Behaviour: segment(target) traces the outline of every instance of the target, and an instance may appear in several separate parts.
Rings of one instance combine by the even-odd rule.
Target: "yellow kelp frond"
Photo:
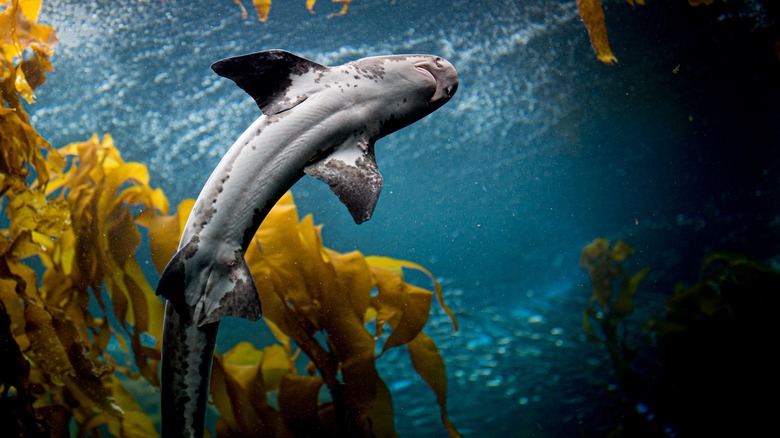
[[[242,342],[223,355],[217,354],[214,361],[211,378],[211,393],[215,404],[222,414],[216,426],[217,436],[247,436],[246,431],[253,431],[256,435],[275,436],[271,433],[262,434],[261,431],[281,431],[281,418],[278,411],[268,404],[267,392],[278,391],[285,376],[295,372],[293,361],[282,346],[274,345],[258,350],[246,342]]]
[[[330,14],[326,17],[329,19],[337,16],[341,16],[346,14],[351,0],[331,0],[335,3],[341,3],[343,4],[342,9],[338,12]]]
[[[579,266],[587,269],[593,283],[593,295],[591,299],[604,308],[608,308],[613,295],[613,286],[616,280],[624,276],[621,264],[635,249],[620,239],[610,250],[608,239],[598,238],[583,248],[580,260]]]
[[[2,368],[0,368],[0,403],[3,407],[2,417],[12,420],[3,422],[4,428],[3,433],[9,436],[24,436],[26,431],[41,431],[42,422],[36,417],[36,413],[32,406],[34,399],[33,386],[29,379],[30,367],[14,337],[12,328],[13,324],[9,316],[15,312],[9,310],[4,303],[5,299],[2,295],[4,288],[0,279],[0,349],[3,353],[2,358]],[[0,278],[2,278],[2,268],[0,268]]]
[[[48,172],[44,163],[43,150],[51,150],[48,144],[32,127],[22,104],[21,97],[31,104],[35,100],[33,90],[45,82],[45,74],[53,70],[49,57],[57,40],[54,30],[50,27],[37,23],[41,0],[5,0],[0,6],[6,8],[0,12],[0,143],[2,147],[0,151],[0,195],[24,190],[29,173],[28,166],[33,167],[41,185],[45,185],[48,179]]]
[[[32,89],[42,83],[41,77],[37,78],[35,84],[29,84],[26,75],[32,75],[39,76],[50,70],[50,64],[41,62],[38,56],[46,57],[50,56],[53,48],[57,41],[54,29],[48,26],[36,23],[41,4],[41,0],[10,0],[5,3],[6,9],[0,12],[0,56],[0,77],[3,81],[13,80],[14,87],[30,104],[35,100]],[[35,60],[29,67],[25,67],[24,53],[28,48],[37,50],[35,54]],[[4,95],[7,90],[3,87]],[[11,71],[16,71],[12,76]]]
[[[123,413],[121,421],[112,420],[108,415],[103,415],[111,435],[115,437],[140,438],[158,436],[154,422],[150,416],[146,414],[144,408],[141,407],[132,394],[120,381],[115,375],[111,375],[110,382],[111,393],[118,406],[122,409]],[[152,393],[155,398],[158,397],[156,389]]]
[[[247,19],[248,17],[248,13],[246,9],[241,2],[241,0],[235,0],[233,1],[237,4],[241,11],[242,17],[243,19]]]
[[[252,0],[255,9],[258,16],[259,21],[264,22],[268,21],[268,17],[270,9],[272,2],[271,0]]]
[[[272,4],[272,0],[251,0],[260,22],[267,22]],[[351,0],[331,0],[335,3],[341,3],[342,5],[341,9],[337,12],[327,15],[328,19],[338,16],[344,15],[347,13]],[[241,0],[233,0],[240,8],[243,20],[247,18],[248,14],[246,9],[241,2]],[[314,12],[314,7],[317,0],[306,0],[305,6],[308,11],[313,14]]]
[[[27,115],[19,105],[19,109],[6,108],[0,115],[0,143],[2,147],[0,151],[0,194],[19,192],[25,189],[27,185],[26,181],[30,174],[29,165],[34,169],[40,184],[44,185],[48,182],[49,174],[43,155],[43,150],[51,150],[48,142],[41,137],[29,123]],[[6,90],[6,84],[0,84]],[[10,95],[3,91],[3,96]]]
[[[135,363],[141,374],[152,383],[157,384],[156,362],[158,355],[156,351],[142,345],[140,335],[145,332],[160,340],[162,328],[162,305],[143,274],[134,253],[142,240],[129,207],[138,205],[144,209],[138,216],[145,215],[166,214],[169,210],[167,199],[161,191],[150,187],[148,169],[142,164],[124,162],[108,134],[101,142],[95,134],[89,141],[67,145],[58,151],[70,161],[70,167],[52,179],[46,194],[64,199],[70,208],[74,245],[60,252],[79,250],[75,255],[68,253],[68,257],[76,257],[71,267],[61,264],[66,259],[54,251],[43,262],[49,269],[44,277],[44,289],[55,291],[67,301],[66,294],[89,296],[90,289],[102,305],[100,294],[103,285],[111,299],[113,312],[132,344]],[[62,284],[71,286],[63,291]]]
[[[592,295],[583,313],[583,329],[589,340],[602,344],[608,352],[618,386],[626,392],[635,391],[635,384],[638,378],[631,364],[636,354],[636,349],[628,344],[626,333],[626,317],[634,311],[634,297],[642,280],[649,273],[649,268],[644,268],[634,274],[624,271],[622,263],[636,250],[621,239],[611,247],[608,239],[598,238],[583,248],[579,267],[586,267],[592,282]]]
[[[377,311],[376,322],[376,330],[377,336],[381,336],[385,330],[385,325],[389,326],[392,331],[383,345],[380,355],[390,348],[405,345],[413,340],[420,333],[427,322],[429,317],[432,294],[428,291],[403,282],[401,276],[391,271],[380,269],[374,269],[373,274],[378,292],[376,296],[372,297],[371,305]]]
[[[607,34],[604,12],[601,0],[577,0],[578,9],[580,16],[588,31],[590,40],[594,51],[599,61],[611,65],[617,63],[617,59],[613,54],[610,47]],[[712,4],[715,0],[688,0],[689,5],[693,7]],[[645,6],[645,0],[626,0],[632,6]]]
[[[429,277],[433,283],[437,300],[439,304],[447,314],[454,325],[454,330],[458,331],[458,323],[454,313],[446,303],[443,298],[443,292],[440,284],[433,275],[433,274],[421,265],[413,262],[380,256],[369,256],[365,258],[367,262],[372,268],[372,272],[376,268],[382,268],[391,270],[402,275],[402,268],[417,270]]]
[[[29,362],[29,384],[35,385],[38,401],[35,405],[37,416],[47,417],[46,413],[57,411],[74,419],[77,424],[84,425],[94,420],[96,411],[107,422],[118,423],[118,427],[126,427],[122,408],[115,402],[110,390],[110,375],[115,369],[96,357],[95,349],[88,339],[82,338],[71,316],[59,309],[38,304],[26,297],[21,300],[13,300],[7,293],[6,282],[0,280],[0,297],[3,303],[0,307],[4,314],[2,319],[22,317],[23,324],[12,323],[15,343]],[[51,436],[68,436],[67,418],[63,416],[64,421],[54,423],[47,420],[46,428],[51,431]],[[25,430],[31,432],[39,428],[28,425]],[[26,274],[27,284],[34,284]],[[15,302],[14,306],[5,305],[9,302]],[[23,432],[15,435],[25,436]],[[9,376],[1,376],[5,380]]]
[[[64,381],[68,396],[76,401],[75,405],[81,407],[81,412],[73,412],[76,416],[85,414],[84,421],[90,416],[89,412],[99,410],[115,418],[121,416],[122,410],[114,401],[107,386],[109,375],[114,371],[114,367],[100,359],[96,359],[94,350],[91,346],[89,338],[82,337],[80,333],[81,327],[77,327],[73,320],[69,318],[64,311],[53,307],[43,310],[28,302],[27,309],[39,309],[42,316],[46,313],[51,317],[50,322],[56,333],[55,339],[61,344],[74,371],[74,375],[66,377]],[[49,342],[53,341],[50,337]]]
[[[613,64],[617,63],[617,59],[612,52],[608,40],[604,13],[601,0],[577,0],[578,9],[580,16],[588,31],[591,43],[599,61],[608,64]]]
[[[259,291],[265,320],[281,344],[259,351],[244,343],[215,360],[212,381],[212,394],[217,408],[223,416],[218,425],[218,434],[266,434],[270,436],[328,434],[365,436],[371,433],[386,436],[395,435],[392,399],[375,366],[377,338],[385,339],[380,353],[405,344],[416,359],[431,363],[434,369],[417,370],[437,396],[445,426],[451,436],[459,436],[446,417],[446,381],[439,378],[444,375],[444,363],[422,330],[427,322],[434,292],[404,282],[402,268],[419,270],[431,278],[443,307],[454,317],[441,297],[441,287],[430,272],[415,263],[382,257],[367,258],[357,251],[342,254],[324,247],[321,234],[322,225],[315,225],[311,215],[300,220],[291,194],[287,193],[268,214],[247,250],[246,259]],[[176,215],[149,221],[153,252],[172,254],[178,243],[163,237],[154,238],[158,226],[180,235],[193,201],[188,200],[180,204]],[[311,377],[300,376],[293,364],[302,350],[311,361],[308,370],[319,375]],[[326,386],[333,396],[333,402],[323,403],[318,399],[321,386]],[[278,410],[267,403],[271,399],[278,399]],[[375,328],[372,334],[367,328],[368,323]],[[415,342],[426,347],[416,349]],[[267,396],[276,391],[276,397]],[[389,329],[389,336],[382,336]]]
[[[434,341],[424,333],[420,333],[413,341],[408,344],[408,348],[414,369],[428,385],[434,393],[440,408],[441,419],[444,426],[450,437],[459,437],[459,433],[448,417],[446,401],[447,397],[447,381],[444,362]]]
[[[68,161],[34,130],[21,100],[34,101],[33,91],[43,84],[52,67],[49,57],[57,40],[53,28],[37,24],[41,0],[0,0],[0,190],[9,226],[0,232],[0,324],[1,349],[10,355],[2,360],[15,361],[16,369],[7,364],[3,369],[16,374],[0,376],[3,389],[14,388],[15,395],[5,390],[0,393],[0,404],[18,414],[17,429],[2,431],[10,436],[68,436],[75,425],[81,435],[101,436],[99,426],[105,425],[118,436],[156,436],[151,420],[130,402],[120,383],[111,378],[115,370],[136,378],[137,372],[156,384],[159,350],[140,341],[145,331],[159,338],[163,309],[141,272],[133,253],[140,239],[128,206],[139,206],[167,214],[167,201],[161,191],[150,190],[145,166],[123,162],[111,144],[90,142],[104,149],[67,147],[62,150]],[[128,352],[126,335],[133,347],[134,367],[120,366],[106,353],[112,337]],[[102,286],[109,290],[122,329],[110,326]],[[39,274],[26,264],[36,255],[39,260]],[[96,318],[90,301],[96,300],[103,314]]]
[[[631,311],[633,295],[639,283],[648,270],[644,270],[632,276],[623,272],[622,263],[636,250],[625,242],[619,239],[611,249],[608,239],[598,238],[583,248],[579,265],[587,269],[592,281],[593,294],[586,312],[586,318],[597,310],[593,306],[597,303],[605,313],[623,316]],[[620,288],[615,296],[617,280],[622,280]],[[589,337],[594,333],[588,332]]]
[[[141,336],[148,333],[158,340],[161,336],[162,304],[147,282],[135,257],[140,238],[130,206],[143,208],[137,216],[168,213],[168,203],[162,192],[149,187],[146,166],[124,162],[108,136],[101,142],[94,136],[90,141],[72,144],[50,154],[42,165],[46,169],[30,186],[7,192],[6,214],[9,219],[9,229],[0,231],[0,299],[12,325],[15,341],[32,365],[30,381],[42,388],[52,404],[42,403],[41,410],[57,409],[73,419],[86,432],[105,423],[112,430],[149,430],[150,420],[138,410],[124,418],[122,408],[114,401],[112,393],[121,390],[109,377],[117,369],[131,377],[137,376],[129,366],[118,365],[105,353],[113,336],[127,353],[127,339],[131,340],[134,369],[151,383],[157,384],[158,347],[142,343]],[[105,313],[109,310],[102,293],[104,286],[111,300],[112,310],[122,328],[112,327],[107,317],[97,318],[91,313],[89,303],[94,298]],[[21,261],[36,255],[44,268],[39,287],[38,275]],[[45,189],[40,187],[42,175],[51,178]]]
[[[252,3],[257,15],[259,22],[267,22],[272,2],[271,0],[252,0]],[[246,9],[242,4],[241,0],[233,0],[237,4],[241,11],[242,19],[248,19],[248,13]]]
[[[328,408],[320,404],[319,397],[320,390],[324,385],[323,379],[318,376],[306,376],[290,373],[283,376],[280,383],[278,403],[279,407],[279,415],[285,426],[296,436],[304,436],[297,431],[309,429],[311,424],[317,424],[320,411]]]
[[[42,0],[0,0],[0,7],[4,8],[13,7],[15,6],[19,8],[19,12],[32,21],[37,21],[38,15],[40,11],[42,4]]]
[[[301,348],[313,362],[329,389],[340,391],[339,401],[335,409],[350,427],[349,434],[365,435],[369,430],[371,407],[376,397],[376,386],[379,378],[374,365],[374,338],[365,328],[363,320],[370,296],[372,282],[368,266],[360,253],[341,254],[325,249],[322,244],[321,226],[315,226],[310,215],[299,222],[292,198],[288,193],[269,214],[258,231],[246,257],[258,287],[264,308],[264,316],[273,322]],[[328,347],[323,346],[314,336],[319,332],[327,335]],[[344,383],[338,383],[339,370]]]
[[[69,377],[74,377],[76,373],[73,367],[52,323],[52,315],[39,306],[29,301],[25,305],[24,313],[26,324],[26,334],[30,342],[30,352],[36,363],[49,377],[55,385],[63,385],[65,380]]]
[[[14,243],[11,254],[17,259],[21,259],[38,254],[42,251],[50,251],[54,249],[59,239],[71,229],[70,213],[65,202],[56,200],[49,200],[45,197],[43,192],[30,190],[22,192],[10,199],[7,209],[7,214],[10,221],[10,227],[8,231],[8,236]]]
[[[157,214],[156,210],[148,209],[136,217],[135,222],[139,225],[146,227],[149,231],[152,261],[158,274],[161,274],[169,261],[177,251],[179,241],[190,213],[195,203],[195,199],[186,199],[178,205],[176,213],[170,216]]]

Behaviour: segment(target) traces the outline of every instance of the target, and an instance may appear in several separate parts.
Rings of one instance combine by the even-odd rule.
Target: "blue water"
[[[210,63],[225,57],[272,48],[284,48],[330,66],[366,56],[395,53],[433,53],[446,57],[459,70],[461,85],[454,99],[431,116],[376,143],[377,162],[386,182],[373,218],[358,227],[324,183],[306,177],[292,188],[300,211],[325,224],[324,244],[339,251],[353,250],[417,261],[440,277],[462,326],[456,334],[438,309],[427,331],[443,349],[449,381],[450,414],[455,425],[468,436],[600,436],[610,425],[609,413],[616,405],[603,388],[614,383],[605,351],[583,339],[580,317],[590,295],[590,279],[578,266],[580,249],[595,237],[622,238],[638,249],[627,267],[652,267],[637,299],[636,332],[643,318],[662,315],[664,301],[677,281],[693,282],[702,256],[714,250],[739,251],[762,260],[778,260],[780,215],[780,63],[772,41],[779,36],[770,2],[742,0],[691,9],[685,2],[652,2],[636,9],[621,1],[605,1],[609,34],[619,65],[604,66],[595,59],[574,1],[354,0],[346,16],[328,20],[324,16],[341,6],[321,1],[311,16],[300,1],[275,1],[267,24],[243,19],[232,0],[45,2],[41,21],[57,28],[60,42],[53,59],[55,68],[31,109],[34,126],[56,147],[88,138],[92,132],[112,134],[125,159],[148,164],[154,184],[163,188],[173,204],[196,195],[223,153],[259,114],[250,97],[209,70]],[[434,397],[412,371],[402,351],[390,351],[382,359],[380,372],[394,393],[398,431],[404,437],[442,436]],[[219,348],[225,350],[243,338],[248,323],[231,321],[222,330]]]

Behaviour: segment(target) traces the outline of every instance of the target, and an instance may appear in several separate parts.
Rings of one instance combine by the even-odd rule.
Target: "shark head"
[[[457,72],[453,66],[446,60],[437,56],[424,56],[425,59],[414,64],[415,68],[426,72],[432,76],[436,84],[436,90],[429,101],[431,107],[431,111],[437,109],[452,98],[458,87],[459,82]]]
[[[458,87],[458,74],[454,67],[446,60],[438,56],[426,55],[393,55],[364,58],[348,64],[382,86],[376,88],[379,92],[375,98],[381,100],[383,105],[387,106],[381,128],[376,138],[381,138],[415,122],[439,108],[452,98]]]

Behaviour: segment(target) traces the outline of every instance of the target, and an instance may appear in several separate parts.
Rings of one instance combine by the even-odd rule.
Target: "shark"
[[[383,183],[375,158],[374,147],[377,140],[417,121],[439,108],[452,98],[458,87],[458,73],[449,61],[437,56],[416,54],[368,57],[339,66],[329,67],[284,50],[269,50],[224,59],[213,63],[212,70],[218,75],[231,80],[252,97],[262,113],[228,149],[202,188],[183,231],[178,249],[160,276],[156,293],[166,299],[162,346],[161,375],[162,437],[203,437],[211,367],[220,320],[228,316],[257,320],[261,315],[261,305],[255,284],[244,258],[246,250],[262,221],[285,192],[305,174],[327,183],[358,225],[372,217]]]

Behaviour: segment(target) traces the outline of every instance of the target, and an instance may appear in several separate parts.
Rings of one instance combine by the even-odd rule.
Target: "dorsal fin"
[[[271,115],[289,109],[288,105],[295,104],[286,95],[286,91],[291,87],[296,76],[300,76],[311,71],[327,71],[328,67],[282,50],[269,50],[223,59],[212,64],[211,69],[219,75],[233,81],[253,98],[263,113],[267,115]]]

